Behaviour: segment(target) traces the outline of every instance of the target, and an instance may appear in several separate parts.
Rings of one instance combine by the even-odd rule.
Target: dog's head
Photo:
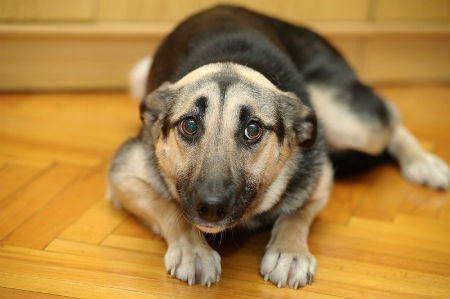
[[[167,183],[173,194],[179,201],[186,219],[203,231],[215,233],[237,224],[241,219],[246,218],[259,211],[258,207],[263,205],[268,209],[277,202],[266,198],[268,192],[281,192],[275,188],[269,188],[279,179],[281,189],[288,179],[279,176],[289,176],[288,164],[291,157],[297,153],[301,147],[309,147],[313,145],[316,133],[316,126],[314,114],[300,99],[291,93],[282,92],[259,73],[246,67],[234,64],[217,63],[198,68],[175,83],[166,83],[149,95],[141,104],[141,117],[143,121],[143,138],[152,138],[158,164]]]

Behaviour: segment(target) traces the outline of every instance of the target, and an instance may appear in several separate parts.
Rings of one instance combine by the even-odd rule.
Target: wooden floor
[[[161,239],[151,234],[143,225],[122,211],[116,210],[104,200],[105,178],[108,162],[119,143],[136,132],[139,124],[137,104],[121,93],[79,94],[2,94],[0,98],[0,298],[283,298],[448,298],[450,294],[450,209],[448,193],[432,191],[404,182],[395,165],[383,165],[359,177],[336,182],[329,204],[314,223],[309,242],[312,251],[319,261],[315,283],[300,290],[278,289],[258,275],[259,264],[269,233],[260,233],[243,240],[220,245],[223,272],[221,281],[210,288],[191,286],[169,277],[164,269],[163,258],[167,246]],[[377,89],[392,100],[403,114],[404,121],[418,137],[425,147],[450,161],[450,88],[446,85],[423,86],[386,86]]]

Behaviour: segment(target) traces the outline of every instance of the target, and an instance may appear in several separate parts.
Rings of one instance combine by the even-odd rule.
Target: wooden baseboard
[[[173,27],[173,23],[158,23],[130,24],[112,23],[114,24],[58,25],[24,25],[0,24],[0,90],[5,91],[76,90],[100,90],[123,89],[127,86],[128,71],[138,59],[154,51],[162,39]],[[351,64],[364,80],[370,83],[401,82],[449,82],[449,72],[448,61],[450,50],[448,24],[396,24],[338,23],[316,23],[308,25],[326,36],[347,58]]]

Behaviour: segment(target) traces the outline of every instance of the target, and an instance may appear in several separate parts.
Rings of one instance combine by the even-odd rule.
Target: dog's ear
[[[315,142],[317,135],[317,119],[315,114],[312,109],[306,106],[305,104],[299,112],[299,117],[294,120],[294,125],[293,125],[299,144],[304,147],[311,147]]]
[[[282,99],[281,104],[282,113],[285,117],[286,125],[291,128],[295,134],[298,144],[304,147],[311,147],[315,142],[317,134],[317,119],[315,114],[313,110],[302,102],[302,100],[293,94],[289,93],[283,97],[283,101]]]
[[[166,82],[143,99],[140,105],[140,118],[144,125],[151,127],[158,121],[165,119],[173,102],[175,94],[172,88],[172,84]]]

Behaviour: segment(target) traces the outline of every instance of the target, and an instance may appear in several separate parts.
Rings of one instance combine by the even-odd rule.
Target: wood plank
[[[345,283],[343,282],[351,281],[362,288],[373,288],[377,289],[381,288],[386,291],[403,294],[407,297],[415,296],[427,298],[444,298],[450,293],[450,280],[449,276],[438,275],[406,270],[402,270],[382,265],[378,265],[371,263],[357,262],[346,260],[345,264],[337,258],[317,256],[318,264],[327,271],[320,272],[322,279]],[[361,270],[364,269],[364,279],[361,279]]]
[[[446,256],[448,239],[445,235],[438,231],[435,232],[431,231],[427,234],[416,233],[412,234],[406,226],[402,226],[398,224],[388,224],[382,221],[377,221],[354,217],[348,225],[340,225],[318,220],[313,224],[311,234],[315,233],[319,236],[323,234],[333,236],[337,238],[349,239],[349,242],[359,243],[371,236],[375,236],[366,242],[373,242],[371,246],[364,246],[364,244],[354,244],[358,246],[361,245],[370,250],[384,250],[384,243],[387,251],[396,253],[401,252],[408,257],[419,258],[421,257],[426,260],[433,261],[442,259],[445,264],[450,258],[450,256]],[[441,235],[440,239],[427,236],[430,234]],[[420,230],[427,230],[420,226]],[[406,248],[400,249],[403,245]],[[407,248],[414,248],[414,251]]]
[[[115,147],[127,137],[135,135],[138,129],[139,120],[136,116],[138,108],[136,103],[132,101],[125,95],[99,94],[85,94],[82,98],[71,95],[55,94],[44,97],[38,95],[3,95],[0,110],[0,155],[7,161],[12,160],[17,164],[16,160],[33,161],[58,161],[85,166],[94,166],[98,164],[102,157],[109,159]],[[17,99],[24,99],[21,105],[15,105]],[[84,108],[88,104],[93,105],[89,111]],[[109,105],[114,99],[118,105]],[[106,134],[113,129],[116,134]],[[111,118],[110,114],[117,114],[116,118]],[[49,122],[49,115],[53,117]]]
[[[146,265],[150,263],[158,264],[159,266],[163,266],[163,257],[166,250],[158,245],[154,251],[131,250],[108,246],[100,246],[81,242],[59,239],[55,239],[46,247],[46,251],[61,253],[85,257],[93,257],[108,260],[116,260],[128,263],[134,263]],[[156,260],[148,256],[157,256]]]
[[[11,0],[2,0],[0,3],[0,20],[5,21],[86,21],[94,19],[95,7],[95,0],[79,0],[75,1],[67,0],[23,0],[19,1]]]
[[[5,299],[22,299],[26,298],[41,299],[60,299],[73,298],[75,297],[71,297],[55,295],[43,293],[34,292],[30,291],[23,291],[25,290],[6,288],[0,287],[0,298]]]
[[[444,225],[436,219],[431,219],[427,217],[418,217],[408,214],[404,214],[400,213],[396,215],[394,223],[396,226],[403,227],[418,227],[422,228],[432,234],[436,234],[445,236],[445,234],[448,230],[448,227]],[[441,195],[446,196],[449,200],[449,193],[441,193]],[[450,242],[450,236],[447,236],[446,241]],[[450,204],[447,200],[446,204],[447,206]]]
[[[14,134],[0,134],[2,142],[2,147],[0,147],[0,155],[10,157],[7,161],[15,162],[19,157],[24,156],[35,164],[44,164],[57,163],[70,164],[76,166],[93,166],[98,165],[101,157],[70,146],[52,143],[49,144],[36,139],[30,139],[26,140],[17,138]]]
[[[433,241],[438,242],[443,242],[442,246],[449,240],[450,236],[447,234],[442,234],[442,229],[430,230],[430,227],[423,227],[417,224],[413,229],[408,225],[404,226],[398,225],[400,224],[394,225],[392,223],[359,217],[354,216],[349,223],[349,227],[353,229],[362,229],[366,230],[368,234],[376,235],[380,233],[387,234],[396,234],[402,236],[413,238]],[[448,231],[448,227],[440,223],[445,231]]]
[[[348,21],[366,21],[367,19],[370,5],[370,1],[364,0],[360,1],[356,0],[320,0],[316,1],[306,0],[294,0],[279,2],[275,2],[267,0],[262,4],[257,0],[247,1],[246,0],[246,5],[251,8],[264,12],[270,15],[274,15],[297,23],[299,22],[312,21],[335,21],[339,22]],[[238,3],[242,1],[234,1]]]
[[[128,73],[137,60],[146,55],[153,53],[163,38],[174,26],[174,22],[153,22],[149,23],[117,23],[69,25],[40,25],[14,24],[0,25],[0,89],[20,91],[41,90],[125,90],[128,85]],[[450,47],[448,39],[448,26],[444,24],[404,24],[400,23],[384,24],[362,22],[318,21],[310,21],[307,25],[327,37],[339,48],[350,63],[364,79],[370,83],[389,82],[449,82],[449,73],[445,63]],[[347,1],[336,7],[335,1],[325,9],[333,11],[338,7],[352,6],[354,2],[360,4],[367,1]],[[290,7],[286,6],[286,10],[298,14]],[[138,12],[147,13],[141,6]],[[47,53],[53,52],[51,59]],[[318,7],[312,1],[311,6]],[[118,9],[121,13],[126,10]]]
[[[10,280],[12,275],[15,280],[20,279],[29,280],[37,277],[48,280],[60,280],[64,284],[78,284],[87,288],[93,287],[109,288],[114,297],[116,291],[124,292],[129,291],[150,294],[159,298],[172,298],[165,290],[170,289],[176,294],[185,292],[186,284],[172,278],[163,271],[152,266],[147,261],[147,265],[125,263],[113,260],[101,267],[102,262],[90,257],[89,270],[85,270],[86,264],[81,257],[66,256],[67,259],[62,260],[50,253],[32,250],[32,254],[22,255],[19,248],[16,253],[14,247],[7,247],[4,253],[0,251],[0,265],[7,276],[5,280],[0,277],[0,285],[15,286]],[[217,298],[230,298],[229,289],[233,283],[241,286],[233,291],[233,296],[240,298],[261,298],[263,289],[255,293],[255,285],[263,286],[268,283],[260,278],[255,283],[254,276],[259,276],[255,270],[250,280],[244,278],[248,275],[242,271],[240,279],[230,278],[219,283],[224,286],[209,288],[194,286],[189,288],[190,294],[194,296],[213,296]],[[292,298],[298,291],[287,289],[278,289],[274,287],[265,291],[265,296],[276,296],[280,298]],[[333,295],[319,295],[306,289],[303,292],[312,298],[333,298]],[[68,258],[73,263],[71,267],[62,267],[57,260],[65,262]],[[110,273],[107,269],[118,271],[126,274]],[[140,273],[138,277],[129,277],[133,273]],[[65,292],[72,295],[74,290],[69,289]],[[49,282],[45,280],[41,282],[47,286]],[[10,257],[8,259],[2,258],[3,254]],[[129,283],[129,279],[133,279],[133,284]],[[53,288],[46,291],[55,292]],[[96,289],[91,294],[96,295]],[[22,274],[27,272],[27,276]],[[83,268],[79,269],[81,264]]]
[[[426,189],[425,188],[417,187],[405,196],[403,203],[400,207],[399,212],[405,214],[418,216],[422,218],[422,217],[431,218],[437,218],[443,209],[448,203],[450,198],[448,193],[435,191]],[[399,215],[395,216],[399,218]]]
[[[104,187],[106,168],[104,164],[96,168],[90,170],[88,174],[78,179],[76,183],[69,187],[51,200],[45,207],[46,208],[35,212],[31,217],[2,240],[3,244],[15,245],[33,248],[43,248],[48,244],[98,200],[104,197]]]
[[[34,38],[19,38],[5,39],[1,37],[0,50],[1,54],[0,59],[0,89],[5,90],[27,91],[34,90],[109,90],[126,89],[128,84],[128,73],[136,62],[141,58],[153,52],[160,40],[153,37],[140,37],[133,34],[124,38],[120,35],[116,37],[110,37],[90,38],[85,36],[77,37],[49,37],[44,34]],[[47,53],[52,52],[51,58]]]
[[[334,185],[331,192],[328,204],[319,216],[320,220],[332,221],[341,224],[346,224],[357,208],[361,200],[363,200],[364,196],[368,191],[370,184],[367,183],[368,179],[367,174],[360,177],[362,178],[357,178],[337,180]]]
[[[70,297],[81,298],[102,298],[106,296],[110,298],[165,298],[159,295],[145,294],[138,292],[129,291],[124,289],[118,289],[89,284],[63,280],[56,278],[51,279],[41,275],[29,275],[27,274],[11,272],[4,276],[0,276],[0,284],[1,284],[9,288],[17,288],[33,292],[48,293],[54,295],[66,294]]]
[[[373,13],[373,19],[380,22],[393,21],[414,21],[443,22],[449,23],[450,19],[449,13],[450,9],[450,3],[446,0],[398,0],[394,1],[388,0],[377,0],[375,3]]]
[[[8,163],[4,163],[0,168],[0,201],[11,194],[28,184],[31,181],[42,171],[50,165],[47,165],[43,167],[35,167],[32,165],[19,165]]]
[[[369,0],[286,0],[282,2],[276,2],[269,0],[237,0],[229,2],[272,15],[293,21],[329,20],[336,21],[362,21],[367,19],[369,4]],[[99,20],[105,21],[178,21],[197,11],[207,8],[221,2],[216,0],[185,1],[181,2],[174,0],[165,1],[117,0],[99,0]]]
[[[448,57],[448,53],[450,49],[450,38],[443,36],[424,36],[414,39],[399,35],[400,36],[382,37],[378,39],[368,39],[365,44],[363,65],[358,69],[363,80],[370,82],[404,82],[447,82],[450,77],[449,69],[444,62]],[[422,54],[427,52],[427,56]]]
[[[44,169],[48,167],[54,163],[53,159],[45,159],[33,157],[26,157],[18,156],[13,153],[9,154],[4,154],[0,153],[0,162],[2,165],[11,164],[20,166],[31,167],[41,168]]]
[[[59,194],[75,181],[74,180],[80,175],[81,170],[76,167],[64,165],[53,165],[36,178],[28,185],[9,197],[4,199],[0,203],[1,216],[0,219],[0,242],[4,242],[6,237],[10,234],[29,218],[44,207]]]
[[[422,249],[418,249],[412,246],[392,244],[389,239],[383,237],[373,240],[368,240],[366,236],[356,236],[351,232],[344,233],[340,232],[334,234],[320,232],[312,234],[309,241],[311,252],[316,255],[329,256],[346,260],[348,259],[356,261],[377,264],[399,269],[409,270],[446,276],[450,275],[450,262],[447,256],[447,252],[441,253],[445,249],[438,250]]]
[[[146,226],[143,222],[139,221],[135,216],[129,215],[126,220],[125,220],[114,230],[114,234],[140,238],[153,238],[156,236],[155,235],[150,228]]]
[[[106,0],[99,0],[99,20],[106,21],[154,21],[158,22],[165,21],[173,21],[182,19],[202,8],[205,8],[210,5],[208,2],[213,3],[213,1],[185,1],[181,2],[177,1],[150,1],[132,0],[128,1],[122,0],[114,0],[110,1]]]
[[[0,250],[0,257],[5,258],[5,264],[7,264],[6,260],[14,261],[13,264],[20,260],[40,264],[46,264],[50,267],[65,267],[69,269],[78,269],[96,272],[105,272],[122,275],[126,275],[146,278],[150,277],[159,271],[159,267],[163,265],[163,261],[160,256],[149,254],[144,257],[142,253],[139,261],[115,259],[111,259],[99,256],[93,256],[86,255],[55,252],[15,246],[5,245]]]
[[[450,205],[448,202],[441,210],[439,214],[438,219],[442,224],[447,225],[447,228],[450,221]]]
[[[102,198],[82,215],[72,224],[59,235],[59,238],[93,244],[98,244],[108,236],[126,217],[126,212],[115,209],[111,204],[111,203]]]
[[[359,299],[363,298],[368,299],[403,299],[412,297],[402,293],[396,293],[391,290],[387,290],[382,288],[376,288],[366,287],[362,288],[356,284],[352,280],[345,284],[339,282],[324,280],[316,279],[314,283],[315,284],[317,283],[320,287],[319,289],[326,294],[334,294],[340,298],[350,298]]]
[[[366,191],[365,196],[361,197],[360,202],[353,214],[355,216],[380,220],[390,221],[393,220],[401,205],[406,191],[410,186],[410,184],[402,179],[397,168],[390,165],[381,166],[371,173],[372,183]],[[391,183],[395,181],[395,186]],[[377,197],[376,201],[372,200]],[[389,189],[389,193],[385,191]]]
[[[372,264],[352,261],[346,261],[343,266],[341,259],[321,256],[317,256],[322,268],[321,280],[345,283],[351,281],[360,287],[375,288],[380,285],[386,290],[401,294],[428,297],[445,295],[448,290],[449,277],[445,276],[423,273],[419,276],[415,271],[404,270]],[[93,284],[103,287],[121,286],[127,280],[121,275],[104,273],[100,275],[95,272],[95,267],[102,267],[102,262],[91,258],[85,260],[79,257],[72,257],[65,255],[64,259],[58,258],[53,254],[32,250],[32,254],[23,255],[21,248],[16,251],[14,247],[9,247],[0,252],[0,256],[9,256],[9,259],[0,258],[0,265],[9,278],[0,282],[3,286],[11,287],[11,283],[8,279],[16,273],[28,273],[27,278],[29,283],[31,278],[44,277],[50,279],[61,279],[63,275],[70,283],[82,284],[88,287]],[[110,269],[130,273],[142,273],[144,280],[134,277],[135,283],[131,287],[135,290],[145,291],[152,287],[147,283],[140,283],[148,278],[147,273],[159,270],[151,267],[139,264],[128,264],[117,261],[111,261],[103,265],[103,269]],[[216,289],[220,292],[228,290],[227,285],[232,283],[239,286],[236,290],[236,295],[242,292],[245,296],[246,292],[255,291],[255,286],[268,284],[261,279],[256,280],[247,285],[245,278],[248,274],[238,272],[241,279],[237,281],[231,277],[220,282],[222,289]],[[284,289],[280,290],[273,287],[266,289],[266,295],[277,294],[282,298],[286,294],[294,294],[295,290]],[[171,279],[166,275],[161,284],[186,286],[177,280]],[[69,267],[60,268],[59,262],[66,263],[70,261],[75,268]],[[365,279],[360,281],[360,269],[365,269]],[[192,292],[207,290],[209,289],[198,287],[192,288]],[[78,270],[77,264],[83,265],[83,269],[87,267],[94,270]],[[19,260],[11,260],[16,255]],[[17,275],[14,280],[21,279]],[[44,285],[49,283],[43,280]],[[71,289],[65,292],[71,293]],[[432,289],[427,287],[433,285]]]
[[[112,234],[107,237],[101,244],[103,246],[107,246],[116,248],[125,249],[141,252],[150,253],[161,252],[165,252],[167,247],[164,241],[156,236],[154,239],[146,239],[124,236],[116,235]]]

